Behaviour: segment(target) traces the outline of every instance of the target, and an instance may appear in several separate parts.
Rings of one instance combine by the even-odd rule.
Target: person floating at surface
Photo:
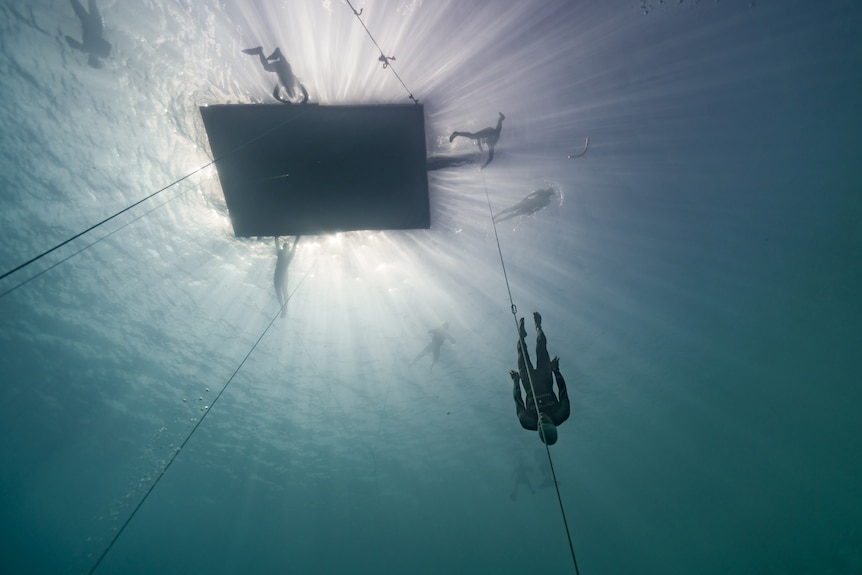
[[[429,353],[432,353],[432,362],[430,367],[431,371],[439,359],[442,345],[447,339],[454,343],[456,339],[448,333],[448,323],[446,321],[439,327],[427,331],[431,336],[431,341],[414,359],[410,366],[415,364],[418,360]]]
[[[67,42],[72,48],[89,54],[88,63],[92,68],[100,68],[102,64],[100,58],[108,58],[112,47],[103,37],[103,21],[96,4],[95,0],[88,0],[89,12],[84,9],[79,0],[71,0],[72,7],[83,26],[82,43],[68,36],[65,37]]]
[[[301,92],[303,98],[298,103],[303,104],[307,102],[308,98],[308,94],[305,88],[293,74],[291,67],[277,47],[270,56],[265,57],[261,46],[256,48],[242,50],[243,53],[258,56],[265,71],[276,73],[278,80],[272,94],[274,98],[283,103],[289,104],[294,102],[298,96],[297,91]],[[284,90],[289,98],[283,98],[280,94],[280,88]]]
[[[494,154],[495,146],[500,137],[502,127],[502,123],[505,118],[504,113],[499,113],[499,118],[495,128],[486,128],[474,133],[468,132],[463,132],[455,131],[450,135],[449,140],[451,142],[457,137],[464,137],[476,140],[480,151],[483,151],[483,142],[487,145],[489,154],[487,161],[482,165],[482,169],[486,166],[493,160]]]
[[[559,358],[550,359],[547,349],[547,340],[541,326],[542,316],[535,311],[534,318],[537,333],[536,356],[536,368],[532,366],[526,347],[525,338],[524,317],[519,320],[519,339],[517,345],[519,370],[510,370],[510,375],[514,383],[513,393],[516,407],[516,413],[522,427],[529,430],[537,430],[540,438],[546,445],[554,445],[558,436],[556,427],[566,421],[570,414],[570,404],[564,379],[559,369]],[[554,393],[553,388],[552,373],[559,391],[559,398]],[[523,384],[526,395],[526,403],[522,397],[520,384]],[[535,391],[535,399],[530,387],[530,381]]]
[[[281,318],[286,316],[288,296],[287,290],[288,286],[288,267],[294,255],[300,236],[296,236],[290,248],[287,247],[287,242],[283,242],[281,247],[279,247],[279,237],[275,237],[275,244],[277,259],[274,275],[274,285],[276,293],[281,309]]]
[[[519,202],[513,206],[509,207],[494,215],[493,220],[496,222],[504,221],[519,216],[530,215],[549,205],[552,197],[556,196],[560,192],[552,186],[546,189],[536,190],[532,192]]]

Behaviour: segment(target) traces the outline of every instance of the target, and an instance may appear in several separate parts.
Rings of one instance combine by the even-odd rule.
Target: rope
[[[189,190],[187,190],[178,194],[172,198],[147,211],[119,227],[93,242],[81,248],[18,284],[1,293],[0,298],[4,297],[10,293],[25,285],[58,266],[75,256],[96,244],[104,240],[123,229],[183,195]]]
[[[116,542],[168,470],[182,450],[190,440],[194,434],[241,369],[272,326],[280,314],[283,305],[273,317],[232,374],[200,418],[190,431],[185,439],[174,451],[164,467],[119,529],[89,571],[87,575],[93,575]],[[303,277],[290,294],[284,305],[291,300],[317,263],[308,269]]]
[[[526,358],[527,354],[524,348],[524,340],[520,332],[517,316],[517,308],[513,300],[505,265],[498,233],[484,174],[481,175],[495,236],[500,261],[503,272],[516,331],[518,336],[518,343],[522,355]],[[580,575],[573,546],[570,532],[561,497],[549,446],[543,442],[545,448],[553,479],[563,522],[570,551],[576,575]],[[527,366],[527,378],[534,401],[537,417],[537,422],[541,420],[541,416],[536,399],[536,394],[532,379],[532,374],[528,364]]]
[[[46,256],[86,234],[98,228],[139,205],[149,200],[211,166],[225,158],[234,154],[266,136],[290,123],[293,119],[288,119],[244,143],[224,155],[209,162],[143,198],[131,204],[110,216],[74,235],[27,261],[0,275],[1,280],[31,265]],[[104,237],[84,247],[39,273],[8,290],[0,294],[1,298],[65,261],[98,243],[128,225],[128,223]],[[167,203],[188,192],[187,190],[155,208],[161,207]],[[146,215],[155,210],[150,210]],[[136,221],[139,217],[129,223]]]
[[[383,69],[389,68],[407,92],[409,97],[414,103],[418,104],[420,103],[414,96],[397,72],[391,62],[397,59],[393,56],[386,56],[377,42],[369,30],[360,17],[364,9],[356,10],[351,3],[350,0],[346,0],[348,5],[380,53],[378,60],[383,63]]]

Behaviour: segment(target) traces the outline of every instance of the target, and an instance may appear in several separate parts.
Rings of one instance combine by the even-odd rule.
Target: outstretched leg
[[[71,0],[71,3],[76,14],[79,19],[83,22],[87,20],[89,15],[84,9],[79,0]]]
[[[534,312],[534,318],[537,334],[537,342],[536,346],[537,362],[536,367],[537,371],[550,371],[550,358],[547,349],[547,340],[542,328],[542,320],[541,316],[538,312]]]
[[[96,21],[101,21],[101,17],[100,13],[96,4],[96,0],[89,0],[88,5],[90,18]]]
[[[487,161],[483,164],[482,168],[486,167],[489,163],[490,164],[493,159],[494,155],[494,147],[493,145],[489,145],[489,153]]]
[[[263,52],[262,47],[256,47],[254,48],[241,50],[244,54],[255,55],[259,57],[260,62],[264,69],[271,72],[275,71],[273,66],[269,63],[268,59],[264,56]]]

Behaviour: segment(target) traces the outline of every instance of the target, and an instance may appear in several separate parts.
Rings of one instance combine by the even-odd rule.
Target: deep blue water
[[[182,449],[99,565],[96,573],[468,573],[574,572],[555,491],[539,487],[547,469],[544,447],[515,418],[507,372],[515,363],[515,329],[485,192],[496,212],[551,184],[563,193],[540,212],[498,225],[500,248],[518,315],[542,311],[549,345],[569,383],[574,410],[551,454],[581,574],[862,574],[862,298],[862,40],[862,10],[856,2],[621,0],[562,1],[368,0],[355,6],[406,84],[425,106],[429,154],[468,153],[475,147],[448,134],[492,126],[501,110],[507,118],[493,163],[481,173],[473,166],[430,172],[432,228],[406,232],[360,232],[303,239],[290,269],[290,309],[255,343],[279,311],[271,284],[274,259],[271,240],[235,239],[215,170],[209,167],[1,281],[0,310],[0,572],[87,574],[182,445]],[[274,79],[240,49],[279,46],[316,104],[385,104],[410,102],[347,5],[339,0],[274,2],[99,2],[112,55],[96,70],[63,37],[80,38],[81,28],[67,0],[5,0],[0,6],[0,271],[4,273],[212,161],[198,105],[270,101]],[[410,364],[444,320],[453,338],[432,371],[429,356]],[[590,138],[584,157],[566,159]]]

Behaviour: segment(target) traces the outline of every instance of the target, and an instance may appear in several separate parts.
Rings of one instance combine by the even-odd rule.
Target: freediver
[[[69,36],[65,36],[67,42],[72,48],[88,54],[88,64],[94,68],[100,68],[102,64],[100,59],[109,57],[112,45],[103,38],[103,21],[96,4],[96,0],[89,0],[88,6],[89,12],[84,9],[79,0],[71,0],[72,6],[77,16],[81,21],[83,29],[81,43]]]
[[[265,57],[261,46],[256,48],[242,50],[243,53],[251,55],[257,55],[265,71],[272,72],[277,75],[278,81],[275,86],[272,94],[274,98],[283,103],[290,104],[297,98],[297,90],[301,92],[303,99],[297,103],[303,104],[307,102],[308,98],[308,94],[305,88],[299,80],[293,75],[291,67],[277,47],[270,56]],[[280,89],[284,89],[287,94],[288,98],[283,98],[280,94]]]
[[[532,486],[527,472],[528,468],[523,461],[520,461],[513,472],[513,477],[515,482],[510,497],[511,501],[516,501],[518,489],[520,485],[525,485],[530,490],[531,494],[535,494],[535,490]]]
[[[287,289],[288,287],[288,267],[293,258],[300,236],[295,236],[294,241],[288,250],[286,240],[279,248],[279,237],[275,237],[275,244],[277,260],[274,275],[274,285],[277,298],[281,307],[281,318],[286,316],[288,297]]]
[[[483,151],[483,142],[487,145],[489,154],[487,160],[482,166],[482,168],[486,167],[493,159],[494,155],[495,146],[500,137],[502,127],[502,123],[505,118],[504,114],[500,112],[497,124],[495,128],[486,128],[474,133],[468,132],[462,132],[456,131],[451,134],[449,138],[450,143],[457,137],[464,137],[476,140],[480,151]]]
[[[433,370],[433,368],[439,359],[442,345],[448,340],[455,344],[455,338],[448,333],[449,324],[445,321],[440,327],[427,330],[431,337],[431,341],[426,346],[414,359],[410,365],[414,365],[419,359],[428,354],[432,354],[432,362],[429,370]]]
[[[556,443],[558,436],[557,427],[567,420],[570,414],[570,403],[565,382],[559,368],[559,358],[550,359],[547,349],[547,340],[542,328],[542,319],[539,312],[533,314],[537,336],[536,350],[537,362],[534,370],[526,348],[526,331],[524,327],[524,318],[519,319],[519,337],[517,345],[518,359],[518,370],[511,370],[510,375],[514,383],[513,393],[517,416],[522,427],[529,430],[536,430],[542,442],[549,446]],[[557,384],[559,397],[553,391],[552,373]],[[521,383],[525,389],[526,403],[522,397]]]
[[[555,188],[550,187],[546,189],[535,190],[529,194],[523,199],[516,204],[503,210],[494,216],[493,221],[498,222],[520,216],[530,215],[549,205],[552,197],[560,193]]]

